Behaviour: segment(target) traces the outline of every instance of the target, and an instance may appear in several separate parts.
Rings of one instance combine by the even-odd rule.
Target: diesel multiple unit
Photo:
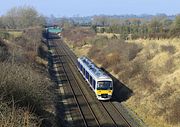
[[[88,83],[89,85],[95,93],[97,98],[100,100],[107,100],[111,99],[113,91],[113,82],[111,78],[104,72],[99,68],[91,61],[87,58],[83,56],[83,57],[78,58],[78,63],[77,61],[78,69]]]

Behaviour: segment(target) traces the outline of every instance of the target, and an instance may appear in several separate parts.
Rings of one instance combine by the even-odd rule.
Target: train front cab
[[[96,84],[96,88],[95,92],[98,99],[99,100],[110,100],[112,96],[113,90],[113,84],[112,80],[99,80],[99,82],[98,80]]]

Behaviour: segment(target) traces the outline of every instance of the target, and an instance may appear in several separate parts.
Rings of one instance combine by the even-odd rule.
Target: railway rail
[[[70,89],[69,90],[73,95],[73,97],[76,103],[77,109],[79,110],[81,117],[83,121],[79,121],[74,123],[74,126],[84,126],[88,127],[91,126],[96,127],[100,126],[100,125],[97,118],[95,116],[90,106],[89,105],[88,100],[87,102],[86,98],[82,92],[75,79],[70,71],[68,66],[66,65],[68,65],[65,60],[64,62],[64,57],[67,57],[64,54],[62,55],[57,48],[57,46],[52,46],[54,47],[53,51],[54,49],[55,56],[56,54],[58,58],[60,63],[62,64],[63,71],[66,76],[66,85],[68,85]],[[53,40],[49,43],[52,43],[53,45]],[[74,84],[75,86],[75,87],[73,86]],[[87,106],[84,106],[85,105]]]
[[[128,122],[118,109],[114,106],[112,102],[108,101],[109,102],[103,102],[99,101],[98,103],[99,107],[101,104],[101,108],[106,111],[106,115],[107,113],[109,117],[108,118],[112,120],[110,120],[112,124],[112,125],[116,126],[127,127],[131,127],[130,123],[128,123]],[[76,66],[76,62],[77,58],[73,52],[68,48],[68,46],[61,41],[60,43],[56,44],[58,48],[58,44],[60,48],[61,47],[59,50],[61,50],[62,53],[67,55],[66,60],[67,58],[68,63],[73,67],[72,70],[73,74],[74,72],[75,74],[73,75],[78,75],[78,77],[83,77],[79,74],[81,73],[75,73],[77,70]],[[83,85],[85,82],[86,81],[83,81]],[[92,91],[89,92],[93,93]]]

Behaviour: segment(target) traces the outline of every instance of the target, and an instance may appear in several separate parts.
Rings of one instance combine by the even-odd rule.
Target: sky
[[[168,15],[171,15],[180,14],[180,0],[1,0],[0,5],[0,15],[4,15],[7,11],[13,7],[24,6],[32,6],[36,8],[39,13],[45,15],[43,16],[48,16],[53,15],[56,17],[62,17],[67,16],[65,17],[78,16],[88,16],[104,14],[107,15],[113,15],[134,14],[138,15],[143,14],[151,14],[156,15],[154,14],[164,13]]]

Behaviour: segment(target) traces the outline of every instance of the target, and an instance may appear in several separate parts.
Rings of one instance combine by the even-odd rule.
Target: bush
[[[4,39],[8,39],[6,40],[10,39],[10,34],[6,32],[0,32],[0,38]]]
[[[21,126],[25,127],[26,126],[32,126],[30,127],[40,126],[40,124],[37,120],[38,118],[34,115],[32,111],[33,111],[33,109],[27,108],[18,108],[14,106],[9,107],[9,103],[5,102],[0,102],[1,109],[0,110],[2,118],[1,116],[0,119],[0,124],[2,127],[6,127]],[[13,101],[10,103],[14,103]]]
[[[117,64],[113,66],[112,69],[115,74],[118,74],[121,70],[121,68],[119,64]]]
[[[38,54],[41,58],[46,59],[47,59],[48,52],[48,48],[43,44],[41,44],[38,48]]]
[[[37,104],[39,106],[40,104],[41,106],[43,102],[48,99],[48,92],[46,88],[47,88],[49,82],[48,81],[43,79],[43,77],[36,72],[32,71],[32,69],[30,66],[26,65],[13,64],[13,65],[9,63],[0,63],[1,76],[0,79],[0,93],[5,93],[3,94],[6,99],[7,100],[11,100],[12,95],[14,98],[14,100],[20,100],[19,104],[21,104],[25,106]]]
[[[159,52],[159,45],[156,43],[153,42],[148,44],[143,48],[143,53],[145,57],[145,59],[149,60],[153,59],[153,57],[157,55]]]
[[[176,49],[175,46],[171,45],[163,45],[162,44],[161,49],[163,52],[168,52],[172,54],[174,54]]]
[[[90,52],[88,52],[88,55],[91,59],[92,58],[96,56],[100,57],[99,56],[101,55],[97,55],[100,53],[100,49],[96,48],[98,47],[93,46],[90,48]]]
[[[134,44],[130,44],[132,45],[129,45],[129,51],[128,58],[130,61],[134,59],[138,53],[142,50],[142,46]]]
[[[47,78],[41,74],[37,72],[39,70],[34,70],[35,67],[37,67],[36,60],[38,49],[37,49],[41,42],[41,32],[36,29],[28,29],[30,30],[25,30],[22,36],[14,39],[14,44],[8,42],[8,47],[5,42],[0,41],[0,76],[0,110],[2,117],[0,117],[0,125],[5,127],[14,126],[40,126],[43,119],[43,117],[52,117],[54,116],[49,116],[48,112],[45,113],[46,108],[52,103],[52,97],[51,93],[47,89],[51,84]],[[49,121],[52,118],[48,118]]]
[[[68,42],[71,42],[74,47],[79,47],[83,46],[83,45],[87,39],[88,38],[92,37],[92,38],[94,37],[96,33],[92,30],[89,28],[83,28],[75,27],[77,28],[66,29],[63,31],[62,36],[68,40]]]
[[[7,60],[10,55],[9,50],[8,52],[8,47],[0,38],[0,61],[4,61]]]
[[[173,72],[173,68],[175,67],[174,60],[173,58],[169,58],[166,62],[165,65],[165,72],[166,70],[169,74],[169,72]]]
[[[28,110],[26,109],[33,107],[33,113],[40,115],[44,107],[46,106],[48,101],[50,101],[51,95],[47,89],[48,85],[50,84],[48,80],[44,79],[44,77],[40,75],[36,72],[32,71],[31,67],[26,65],[13,64],[7,63],[0,63],[0,74],[1,72],[0,81],[0,92],[1,104],[0,106],[5,106],[4,109],[0,108],[2,109],[0,110],[4,110],[3,113],[6,114],[4,118],[0,119],[0,123],[4,124],[4,122],[9,122],[8,125],[12,123],[11,122],[15,122],[15,123],[12,124],[17,124],[14,126],[23,126],[23,123],[21,123],[24,120],[24,117],[23,112],[28,112]],[[13,116],[14,120],[9,120],[9,119],[12,114]],[[28,118],[31,120],[34,118]],[[17,119],[15,118],[19,119],[21,120],[15,120]],[[19,122],[21,122],[20,123],[16,123],[17,122]]]
[[[172,105],[170,108],[170,115],[166,115],[166,120],[170,123],[174,125],[178,125],[179,124],[180,112],[179,108],[180,106],[180,99],[177,99]]]

